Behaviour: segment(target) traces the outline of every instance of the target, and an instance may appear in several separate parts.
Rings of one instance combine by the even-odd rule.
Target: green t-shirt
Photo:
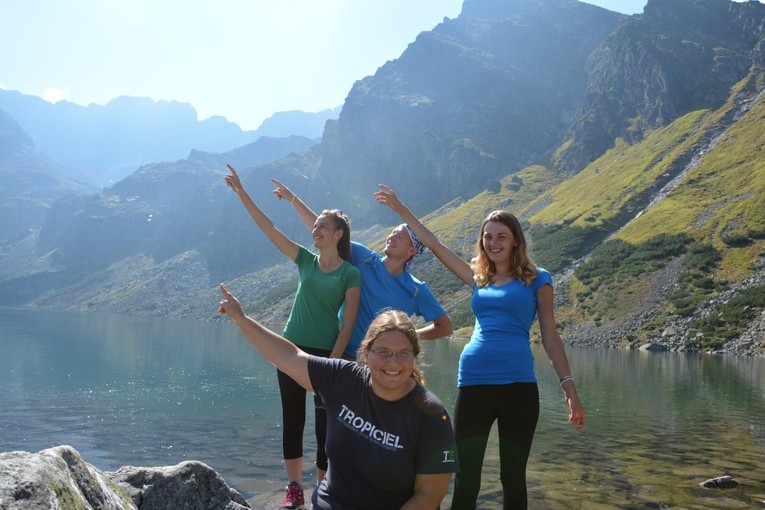
[[[299,272],[299,283],[291,312],[282,335],[299,346],[331,350],[335,343],[340,329],[339,310],[344,301],[347,289],[361,286],[361,277],[358,269],[346,261],[332,272],[324,273],[320,268],[317,255],[301,246],[295,261]]]

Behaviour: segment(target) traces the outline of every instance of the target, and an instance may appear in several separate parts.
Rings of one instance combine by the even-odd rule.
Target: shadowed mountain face
[[[722,0],[704,0],[692,2],[685,0],[655,0],[648,3],[643,14],[625,19],[613,33],[591,54],[587,67],[587,92],[570,130],[571,143],[560,157],[559,166],[570,171],[579,170],[613,144],[613,139],[620,137],[632,142],[641,140],[646,130],[664,126],[688,112],[705,108],[719,108],[728,98],[732,88],[753,69],[765,67],[765,32],[763,25],[765,6],[759,2],[738,3]]]
[[[359,194],[351,209],[359,219],[374,219],[378,209],[367,210],[368,196],[379,182],[402,183],[410,192],[417,213],[427,212],[456,196],[470,196],[497,186],[500,178],[546,156],[561,142],[583,98],[587,79],[585,67],[588,56],[615,28],[624,16],[578,2],[525,0],[514,2],[466,1],[459,19],[445,21],[430,32],[421,34],[396,61],[386,63],[376,74],[354,84],[337,122],[324,132],[322,175],[329,181],[342,182],[342,193],[351,188]]]
[[[187,160],[146,165],[100,194],[84,196],[71,196],[56,202],[42,227],[37,244],[37,256],[50,252],[57,267],[78,273],[105,266],[132,255],[146,253],[159,262],[191,249],[213,254],[220,253],[223,245],[227,246],[227,253],[244,251],[243,256],[233,256],[237,268],[248,259],[257,260],[258,249],[254,251],[244,235],[224,235],[220,245],[210,247],[208,243],[231,228],[226,218],[232,214],[239,229],[249,226],[240,204],[233,204],[231,191],[224,185],[223,177],[227,171],[226,164],[230,163],[242,170],[284,157],[293,151],[303,152],[314,142],[302,137],[292,137],[285,139],[260,139],[256,142],[224,154],[211,154],[194,151]],[[269,196],[273,186],[266,178],[256,184],[245,178],[253,195],[260,200]],[[280,172],[275,177],[286,178]],[[260,252],[266,247],[259,244]]]
[[[38,228],[42,224],[52,201],[70,194],[80,194],[93,191],[93,189],[76,180],[67,169],[52,161],[39,151],[32,140],[6,112],[0,110],[0,218],[0,240],[23,235],[31,229]]]

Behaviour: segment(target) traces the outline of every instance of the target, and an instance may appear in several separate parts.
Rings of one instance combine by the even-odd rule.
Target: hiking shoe
[[[285,498],[280,510],[305,510],[303,487],[296,481],[292,481],[286,488]]]

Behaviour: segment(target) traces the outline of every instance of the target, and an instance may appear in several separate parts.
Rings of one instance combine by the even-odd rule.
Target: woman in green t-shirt
[[[324,210],[317,218],[312,231],[312,237],[319,254],[314,254],[282,233],[254,202],[242,186],[238,175],[232,165],[227,165],[230,171],[225,180],[239,198],[257,225],[275,246],[299,267],[299,282],[291,312],[283,332],[283,336],[310,354],[327,357],[341,357],[348,343],[355,321],[359,303],[361,280],[359,271],[348,262],[350,255],[350,228],[348,218],[339,210]],[[288,479],[283,509],[291,510],[305,509],[302,484],[303,451],[302,443],[305,420],[305,389],[281,371],[277,370],[283,413],[283,450]],[[317,445],[317,476],[319,481],[323,478],[328,466],[324,443],[326,436],[326,412],[317,402],[315,417]],[[342,321],[338,321],[338,313],[344,303]]]

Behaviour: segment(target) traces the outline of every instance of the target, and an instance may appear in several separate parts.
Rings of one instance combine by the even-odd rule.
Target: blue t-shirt
[[[538,267],[536,280],[526,286],[518,278],[498,286],[490,285],[483,287],[474,286],[471,307],[476,318],[474,330],[470,340],[465,346],[459,359],[458,386],[509,384],[519,382],[536,382],[533,356],[531,352],[529,330],[537,314],[537,291],[545,284],[552,286],[552,280],[548,271]]]
[[[357,350],[366,333],[368,327],[382,309],[391,308],[405,312],[408,316],[419,315],[429,322],[445,315],[445,311],[426,284],[415,278],[407,272],[394,276],[389,273],[380,254],[357,242],[352,242],[350,262],[359,269],[361,276],[361,293],[358,313],[352,334],[345,354],[355,359]]]

